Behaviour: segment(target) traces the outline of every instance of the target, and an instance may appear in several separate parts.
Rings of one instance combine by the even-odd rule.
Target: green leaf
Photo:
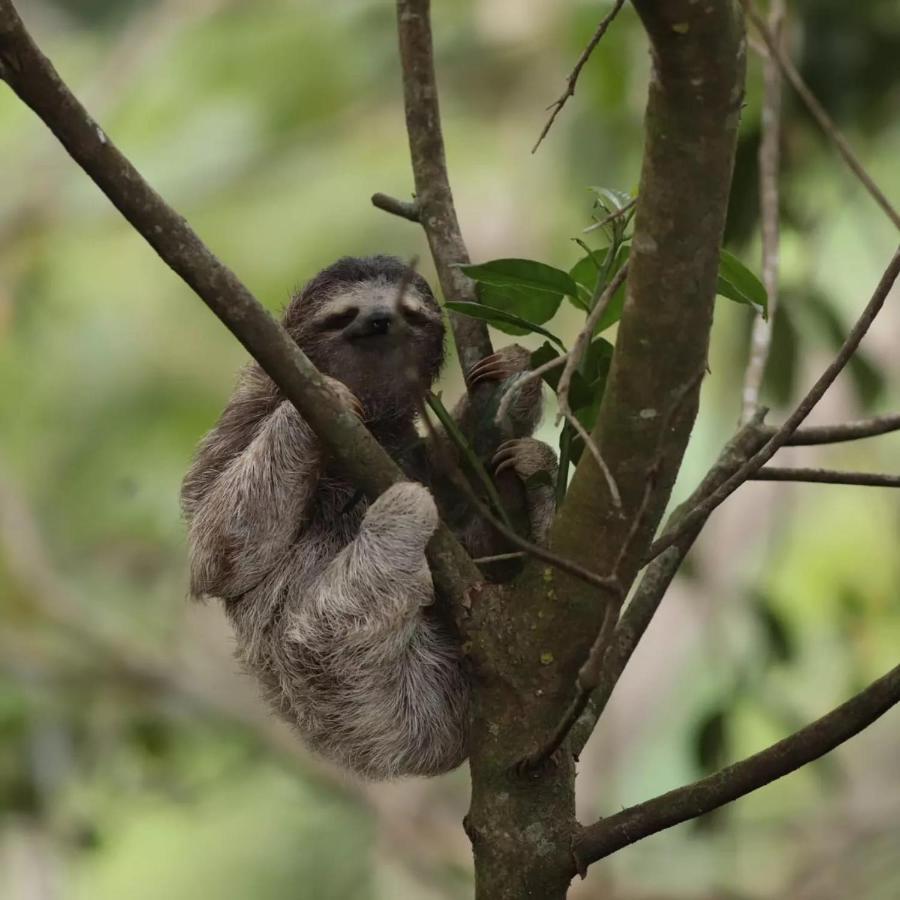
[[[576,295],[567,295],[574,305],[584,312],[589,312],[591,299],[600,269],[599,264],[593,256],[588,254],[576,263],[570,270],[569,274],[576,283],[578,290]]]
[[[621,317],[626,297],[626,285],[624,282],[613,295],[606,309],[600,318],[594,330],[594,334],[599,334],[618,322]],[[628,242],[620,245],[609,269],[608,278],[612,278],[629,259],[631,246]]]
[[[747,304],[758,308],[764,317],[768,317],[768,298],[764,287],[758,278],[732,254],[724,249],[720,251],[717,290],[718,294],[734,301]]]
[[[562,301],[562,294],[552,294],[544,291],[526,290],[509,287],[498,287],[486,284],[479,284],[477,289],[480,301],[485,305],[512,313],[534,324],[542,324],[548,321],[556,314]]]
[[[531,368],[535,369],[557,357],[561,354],[546,340],[538,349],[532,352],[531,357]],[[560,366],[549,371],[543,374],[542,379],[555,392],[562,373],[562,367]]]
[[[597,338],[592,341],[587,350],[583,367],[585,376],[594,388],[600,387],[601,394],[605,384],[612,358],[614,347],[610,342],[603,338]]]
[[[577,286],[568,273],[555,267],[531,260],[510,258],[494,260],[483,264],[458,266],[462,271],[475,281],[497,287],[510,287],[570,296],[577,294]]]
[[[548,338],[565,351],[565,346],[559,337],[538,325],[528,321],[517,315],[479,303],[466,301],[453,301],[445,303],[446,308],[452,311],[488,322],[495,327],[512,334],[536,333]],[[522,331],[511,331],[510,328],[518,328]]]

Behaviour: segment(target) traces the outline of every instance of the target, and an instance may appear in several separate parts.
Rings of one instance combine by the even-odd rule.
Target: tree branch
[[[624,0],[616,0],[610,12],[603,18],[589,42],[579,57],[573,70],[568,77],[566,87],[562,95],[549,107],[551,113],[531,151],[535,153],[551,128],[557,116],[570,97],[574,96],[576,84],[582,70],[596,47],[624,5]]]
[[[678,528],[653,542],[647,556],[647,562],[678,541],[680,537],[692,529],[774,456],[777,450],[784,445],[825,393],[854,353],[883,305],[900,271],[900,248],[898,248],[882,276],[871,298],[834,359],[815,383],[791,415],[762,448],[758,451],[733,475],[711,495],[686,515]]]
[[[784,467],[765,466],[752,476],[750,480],[765,481],[820,483],[895,488],[900,487],[900,476],[875,473],[850,472],[818,468]]]
[[[779,183],[782,99],[781,94],[781,81],[777,63],[773,55],[768,53],[763,64],[763,97],[761,114],[762,132],[758,156],[759,164],[759,194],[762,238],[762,280],[768,298],[766,319],[757,311],[753,323],[750,356],[745,374],[742,396],[743,404],[741,422],[749,421],[759,403],[759,397],[770,349],[774,317],[777,311],[779,280]],[[769,27],[774,41],[780,45],[785,9],[785,0],[772,0],[769,13]]]
[[[576,841],[574,852],[578,871],[583,874],[589,864],[655,833],[709,812],[748,794],[794,771],[826,754],[868,727],[900,700],[900,666],[897,666],[854,697],[806,727],[760,752],[705,778],[624,810],[585,828]]]
[[[0,0],[0,77],[41,118],[85,172],[161,257],[201,298],[252,355],[304,417],[349,477],[372,499],[403,476],[399,468],[357,418],[342,406],[327,382],[280,324],[272,317],[229,268],[213,255],[188,224],[153,190],[76,99],[28,33],[10,0]],[[446,527],[441,526],[429,546],[429,558],[439,590],[447,596],[460,597],[479,576],[477,569]]]
[[[852,422],[820,426],[808,426],[797,429],[786,442],[785,446],[810,446],[844,442],[882,435],[900,430],[900,414],[891,414]],[[770,430],[770,437],[776,432],[773,426]]]
[[[427,238],[445,300],[477,301],[474,283],[456,267],[470,261],[460,230],[448,177],[442,132],[433,54],[433,45],[430,21],[430,0],[397,0],[398,33],[407,126],[419,218]],[[450,319],[461,364],[464,372],[493,351],[484,321],[450,312]]]
[[[897,211],[861,164],[847,141],[804,81],[780,43],[750,0],[740,0],[748,18],[756,28],[765,43],[768,52],[777,62],[784,76],[790,83],[824,133],[832,142],[847,165],[893,223],[896,228],[900,229],[900,212]]]
[[[372,195],[371,202],[375,207],[387,212],[415,223],[420,223],[419,207],[417,201],[403,201],[383,193],[378,192]]]

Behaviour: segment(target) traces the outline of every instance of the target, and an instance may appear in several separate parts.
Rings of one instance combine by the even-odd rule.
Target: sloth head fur
[[[367,422],[376,423],[407,422],[414,417],[423,397],[440,370],[444,355],[444,327],[440,309],[426,281],[402,261],[388,255],[363,258],[344,257],[319,273],[292,299],[284,314],[285,327],[321,372],[342,381],[361,400]]]

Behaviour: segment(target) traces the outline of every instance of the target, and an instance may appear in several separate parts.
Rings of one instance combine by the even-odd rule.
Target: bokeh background
[[[193,447],[218,416],[246,354],[211,314],[128,227],[10,91],[0,91],[0,897],[21,900],[364,898],[463,898],[471,893],[469,850],[459,823],[467,803],[467,773],[384,785],[362,785],[311,757],[264,709],[231,657],[231,640],[218,609],[186,600],[185,536],[176,496]],[[291,290],[339,255],[389,252],[430,262],[419,229],[369,206],[374,190],[407,197],[411,188],[391,3],[386,0],[19,0],[22,15],[64,76],[143,173],[273,310],[283,306]],[[826,710],[896,663],[900,631],[899,495],[855,487],[748,484],[714,518],[642,645],[581,765],[581,814],[585,820],[651,796],[764,746]],[[581,255],[573,240],[590,221],[590,184],[631,190],[638,180],[648,53],[635,16],[627,7],[590,61],[572,99],[536,156],[529,151],[570,69],[608,3],[461,0],[433,4],[448,155],[461,223],[474,260],[527,255],[568,269]],[[895,711],[833,756],[715,815],[637,844],[597,867],[575,893],[581,898],[895,898],[900,896],[900,718]],[[783,191],[783,299],[765,391],[776,421],[828,359],[892,253],[897,236],[787,91]],[[889,196],[900,198],[900,7],[892,0],[791,2],[790,46],[801,69]],[[676,494],[683,498],[734,427],[750,326],[750,309],[720,299],[702,410]],[[815,421],[835,421],[900,407],[897,292],[854,362],[817,411]],[[756,158],[759,130],[759,62],[753,57],[727,239],[728,247],[758,272]],[[852,444],[786,451],[784,462],[900,472],[897,435]],[[451,400],[462,387],[452,364],[442,386]],[[574,336],[579,315],[563,309],[558,327]],[[549,414],[543,436],[556,439]]]

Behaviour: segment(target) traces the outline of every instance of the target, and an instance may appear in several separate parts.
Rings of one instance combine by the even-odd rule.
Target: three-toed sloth
[[[271,704],[320,753],[368,778],[437,774],[458,766],[467,756],[468,686],[456,638],[434,613],[432,581],[424,550],[439,518],[431,486],[446,520],[473,556],[480,556],[496,537],[474,512],[459,514],[458,501],[442,501],[437,485],[446,469],[446,450],[419,436],[415,424],[424,395],[437,376],[443,361],[444,327],[440,310],[426,281],[394,257],[343,258],[314,277],[288,304],[282,323],[317,367],[333,379],[342,396],[411,479],[394,485],[369,506],[329,460],[311,429],[257,364],[247,367],[216,426],[203,440],[182,486],[182,505],[189,527],[191,593],[221,599],[234,628],[241,661],[260,681]],[[529,477],[538,471],[556,471],[553,450],[530,437],[541,413],[540,383],[525,385],[509,413],[509,438],[495,457],[496,467],[513,469],[525,482],[533,539],[541,541],[552,516],[553,498],[547,479]],[[529,354],[514,345],[475,365],[469,381],[509,378],[528,366]],[[453,415],[465,424],[465,398]]]

